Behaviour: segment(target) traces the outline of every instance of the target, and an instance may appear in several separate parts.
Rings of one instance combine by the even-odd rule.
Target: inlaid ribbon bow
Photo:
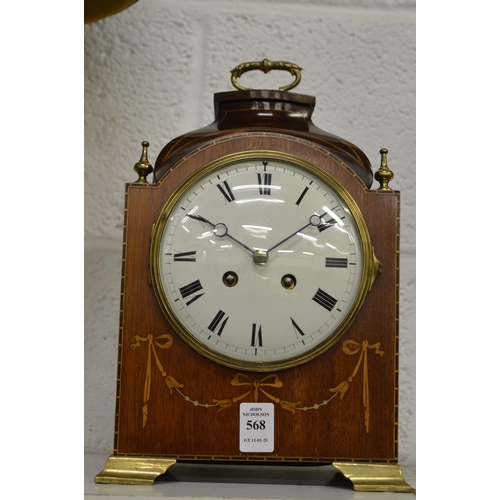
[[[276,374],[267,375],[261,380],[253,380],[248,376],[244,374],[238,373],[231,381],[231,386],[247,386],[249,385],[254,387],[254,399],[256,403],[258,401],[258,397],[259,389],[264,394],[270,399],[279,404],[280,399],[273,396],[263,389],[264,386],[279,388],[283,386],[282,382]],[[250,390],[236,399],[238,400],[242,399],[252,392]]]
[[[340,392],[341,400],[348,388],[350,383],[356,375],[363,360],[363,403],[365,410],[365,424],[366,432],[369,433],[369,420],[370,416],[369,405],[368,363],[368,349],[375,349],[375,353],[383,357],[385,353],[379,349],[380,345],[380,342],[370,345],[365,339],[361,344],[352,340],[345,340],[342,346],[344,353],[350,355],[354,355],[361,351],[361,354],[355,368],[351,375],[347,380],[342,382],[336,387],[329,390],[332,392]]]
[[[143,428],[145,425],[148,414],[148,402],[150,397],[151,385],[151,377],[152,355],[154,356],[157,365],[169,388],[172,383],[171,377],[168,377],[157,355],[155,347],[162,349],[166,349],[171,347],[173,343],[173,339],[171,335],[167,334],[160,335],[155,339],[152,334],[148,334],[145,338],[135,334],[136,343],[130,346],[134,349],[141,346],[141,342],[148,342],[148,354],[146,376],[143,397],[143,405],[142,409],[143,417]],[[164,342],[160,342],[159,340],[165,340]]]

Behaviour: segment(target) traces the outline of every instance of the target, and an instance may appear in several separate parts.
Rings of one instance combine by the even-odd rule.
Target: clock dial
[[[183,339],[204,355],[222,364],[245,370],[278,370],[305,362],[327,349],[344,333],[358,311],[371,284],[373,261],[367,229],[356,204],[338,183],[321,169],[298,158],[279,153],[255,152],[225,157],[201,169],[182,184],[165,206],[153,230],[152,276],[153,286],[163,310]]]

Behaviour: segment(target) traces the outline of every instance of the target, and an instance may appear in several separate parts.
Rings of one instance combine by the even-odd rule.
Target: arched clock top
[[[159,154],[154,167],[154,177],[157,182],[183,157],[202,146],[206,142],[221,137],[227,138],[244,133],[250,134],[266,132],[282,134],[284,138],[288,137],[309,141],[326,149],[348,165],[362,180],[368,189],[372,186],[373,178],[372,167],[366,155],[354,144],[319,128],[312,122],[312,115],[316,102],[315,97],[301,94],[276,90],[245,90],[216,93],[214,98],[215,121],[208,126],[183,135],[169,142]]]

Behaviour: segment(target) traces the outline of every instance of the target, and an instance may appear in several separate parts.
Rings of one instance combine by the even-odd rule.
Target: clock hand
[[[276,244],[267,250],[267,253],[269,253],[276,248],[294,236],[298,233],[306,228],[311,225],[315,226],[319,226],[321,222],[322,217],[323,217],[328,213],[326,212],[319,216],[315,214],[314,214],[309,218],[309,222],[305,225],[294,232]]]
[[[208,224],[214,228],[215,228],[216,224],[214,224],[210,221],[207,219],[201,216],[197,215],[187,214],[187,216],[191,218]]]
[[[202,216],[196,215],[187,214],[187,216],[191,218],[207,224],[211,226],[214,230],[213,234],[217,237],[221,238],[226,236],[244,248],[252,253],[252,256],[255,252],[255,250],[249,247],[240,241],[229,234],[227,226],[223,223],[217,223],[215,224]]]

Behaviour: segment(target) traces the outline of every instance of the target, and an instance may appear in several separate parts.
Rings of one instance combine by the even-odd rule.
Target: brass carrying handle
[[[275,62],[265,59],[261,61],[243,63],[234,68],[231,72],[231,81],[234,87],[239,90],[253,90],[242,86],[236,81],[243,73],[255,70],[259,70],[267,74],[270,70],[277,70],[288,71],[295,77],[295,81],[288,85],[278,89],[281,91],[287,91],[292,89],[300,83],[301,79],[301,68],[295,64],[290,62],[279,61]]]

